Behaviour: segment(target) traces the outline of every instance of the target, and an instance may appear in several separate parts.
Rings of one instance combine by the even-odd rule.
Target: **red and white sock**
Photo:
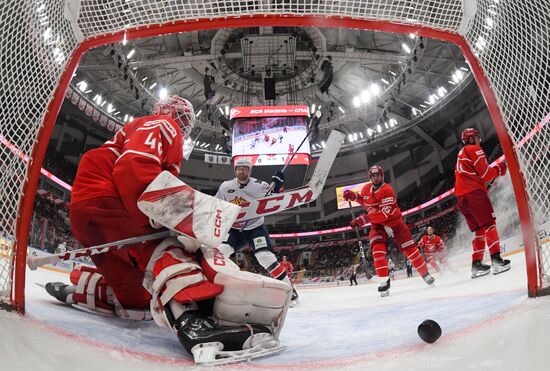
[[[389,273],[388,264],[386,257],[386,248],[385,244],[381,243],[374,243],[372,247],[372,254],[374,262],[374,266],[378,277],[388,277]]]
[[[485,248],[485,228],[481,228],[475,231],[475,236],[472,242],[473,250],[472,257],[472,261],[478,261],[483,259]]]
[[[414,244],[402,251],[408,258],[411,262],[413,266],[418,272],[422,277],[429,273],[428,268],[425,261],[417,247]]]

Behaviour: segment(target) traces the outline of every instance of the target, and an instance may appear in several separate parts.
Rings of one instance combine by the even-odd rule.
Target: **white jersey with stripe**
[[[256,178],[250,177],[249,182],[245,185],[241,185],[236,178],[223,182],[220,186],[216,195],[217,198],[233,203],[237,205],[242,205],[253,200],[264,197],[269,189],[269,184]],[[261,226],[264,222],[264,217],[254,219],[241,223],[234,223],[233,228],[248,230]]]

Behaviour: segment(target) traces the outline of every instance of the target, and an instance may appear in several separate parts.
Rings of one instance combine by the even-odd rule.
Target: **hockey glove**
[[[349,190],[345,190],[343,194],[343,198],[347,201],[356,201],[357,197],[357,194],[353,191]]]
[[[277,171],[275,175],[273,175],[271,179],[275,186],[274,187],[274,193],[278,193],[282,191],[283,186],[285,179],[284,175],[282,171]]]
[[[496,164],[496,169],[498,172],[500,177],[505,175],[507,170],[507,166],[505,162],[502,162],[497,165]]]
[[[363,227],[365,225],[369,223],[369,220],[367,214],[361,214],[360,216],[356,218],[351,221],[351,226]]]

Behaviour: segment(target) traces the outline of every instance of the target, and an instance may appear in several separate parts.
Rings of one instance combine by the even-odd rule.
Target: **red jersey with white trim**
[[[384,183],[381,187],[375,190],[372,182],[368,182],[363,187],[360,194],[358,194],[357,201],[359,203],[367,210],[367,214],[370,221],[373,224],[392,226],[402,220],[402,213],[398,206],[394,190],[388,183]]]
[[[173,175],[178,176],[183,155],[183,134],[177,124],[169,116],[144,116],[136,119],[127,124],[115,134],[113,138],[105,143],[100,147],[86,152],[81,159],[73,186],[71,204],[99,197],[113,197],[121,199],[129,214],[139,222],[148,224],[148,218],[137,207],[137,200],[154,178],[164,170],[170,171]]]
[[[489,165],[483,150],[479,145],[470,144],[465,146],[459,151],[455,171],[455,195],[459,196],[467,194],[477,190],[487,191],[485,183],[490,181],[498,176],[498,171]]]
[[[426,253],[437,253],[445,250],[445,246],[441,237],[435,234],[431,236],[427,235],[422,236],[422,237],[418,244],[418,248],[424,248]]]

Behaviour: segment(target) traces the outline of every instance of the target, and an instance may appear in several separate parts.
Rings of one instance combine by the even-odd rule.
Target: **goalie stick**
[[[58,262],[83,257],[99,254],[136,244],[158,239],[163,239],[170,236],[171,231],[163,231],[155,233],[141,236],[133,237],[100,245],[70,251],[63,253],[53,255],[37,257],[29,256],[27,258],[27,265],[31,270],[35,270],[40,266],[48,264],[53,264]]]

